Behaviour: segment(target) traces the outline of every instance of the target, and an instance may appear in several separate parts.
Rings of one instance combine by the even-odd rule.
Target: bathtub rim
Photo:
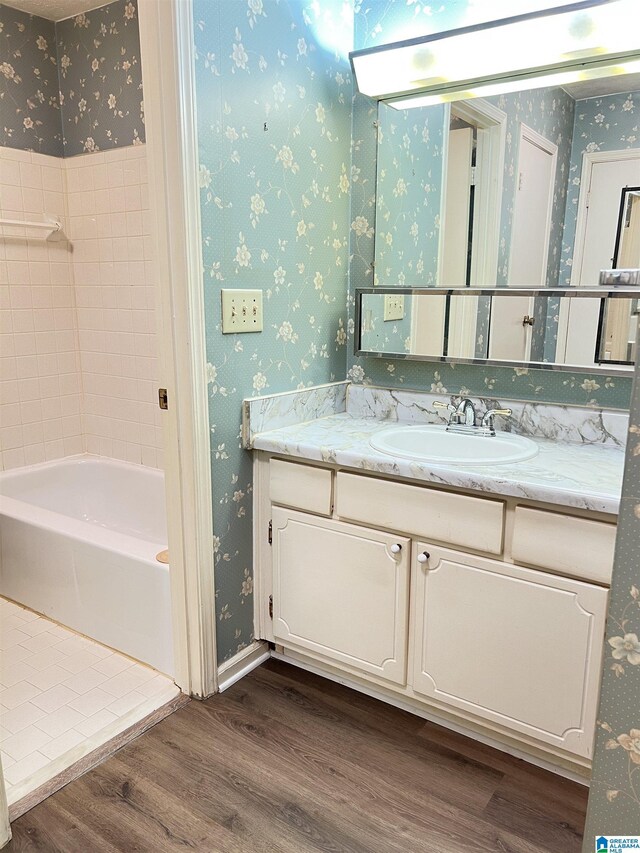
[[[156,554],[167,549],[167,543],[141,538],[48,509],[40,507],[32,503],[4,495],[1,490],[3,481],[15,479],[24,474],[48,469],[69,463],[77,465],[89,462],[100,462],[116,466],[124,470],[141,469],[155,478],[164,479],[162,470],[91,454],[77,454],[71,456],[15,468],[0,472],[0,520],[5,517],[62,535],[88,544],[92,544],[124,556],[133,556],[168,572],[170,565],[156,561]]]

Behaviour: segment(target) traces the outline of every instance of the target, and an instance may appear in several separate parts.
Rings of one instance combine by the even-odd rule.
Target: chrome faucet
[[[437,400],[433,404],[433,408],[441,408],[445,409],[451,413],[449,419],[447,426],[447,430],[451,429],[455,426],[475,427],[476,419],[476,414],[473,402],[467,398],[462,398],[457,407],[450,403],[443,403]]]
[[[476,426],[476,411],[473,402],[467,398],[462,398],[459,404],[455,406],[451,403],[444,403],[436,400],[433,404],[434,409],[445,409],[450,412],[449,420],[446,427],[446,431],[485,436],[495,436],[494,418],[497,414],[508,418],[512,413],[512,409],[490,409],[483,415],[480,426]]]
[[[476,423],[476,414],[475,407],[472,401],[467,398],[463,398],[458,406],[457,411],[461,417],[458,423],[468,426],[475,427]]]

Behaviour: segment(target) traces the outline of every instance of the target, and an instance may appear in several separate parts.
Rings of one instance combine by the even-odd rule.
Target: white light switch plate
[[[263,294],[261,290],[230,289],[221,289],[222,307],[222,334],[257,332],[263,331]]]
[[[384,321],[389,321],[402,320],[404,317],[404,295],[400,295],[386,294],[384,297]]]

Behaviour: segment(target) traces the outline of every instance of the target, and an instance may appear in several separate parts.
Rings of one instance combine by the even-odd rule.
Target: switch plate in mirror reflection
[[[437,288],[419,289],[377,287],[356,289],[356,354],[389,358],[401,358],[444,363],[489,364],[508,367],[563,369],[580,372],[605,372],[609,375],[629,376],[633,365],[614,358],[617,354],[635,355],[640,287],[523,288]],[[596,317],[597,332],[583,349],[586,355],[582,363],[569,360],[558,333],[558,319],[566,314],[570,336],[585,334],[584,315]],[[404,317],[394,323],[384,322],[384,300],[390,294],[404,297]]]

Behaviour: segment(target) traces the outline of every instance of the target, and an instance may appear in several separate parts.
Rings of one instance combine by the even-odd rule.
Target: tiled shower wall
[[[72,241],[80,359],[83,388],[83,431],[86,451],[155,467],[162,467],[160,412],[157,405],[158,372],[155,330],[155,293],[151,251],[146,154],[145,146],[130,146],[102,153],[89,154],[65,160],[70,234]]]
[[[4,148],[0,149],[0,208],[3,217],[41,220],[44,213],[60,215],[69,240],[53,243],[42,240],[6,237],[0,241],[0,286],[1,314],[0,363],[0,467],[6,469],[86,451],[155,467],[162,467],[159,413],[155,399],[157,380],[154,296],[150,249],[146,151],[143,145],[95,153],[67,160]]]
[[[9,468],[82,452],[80,356],[78,348],[71,254],[67,240],[53,243],[38,239],[6,237],[0,241],[0,468]],[[65,165],[63,160],[51,156],[2,148],[0,152],[0,210],[6,218],[42,220],[44,213],[65,217]]]

